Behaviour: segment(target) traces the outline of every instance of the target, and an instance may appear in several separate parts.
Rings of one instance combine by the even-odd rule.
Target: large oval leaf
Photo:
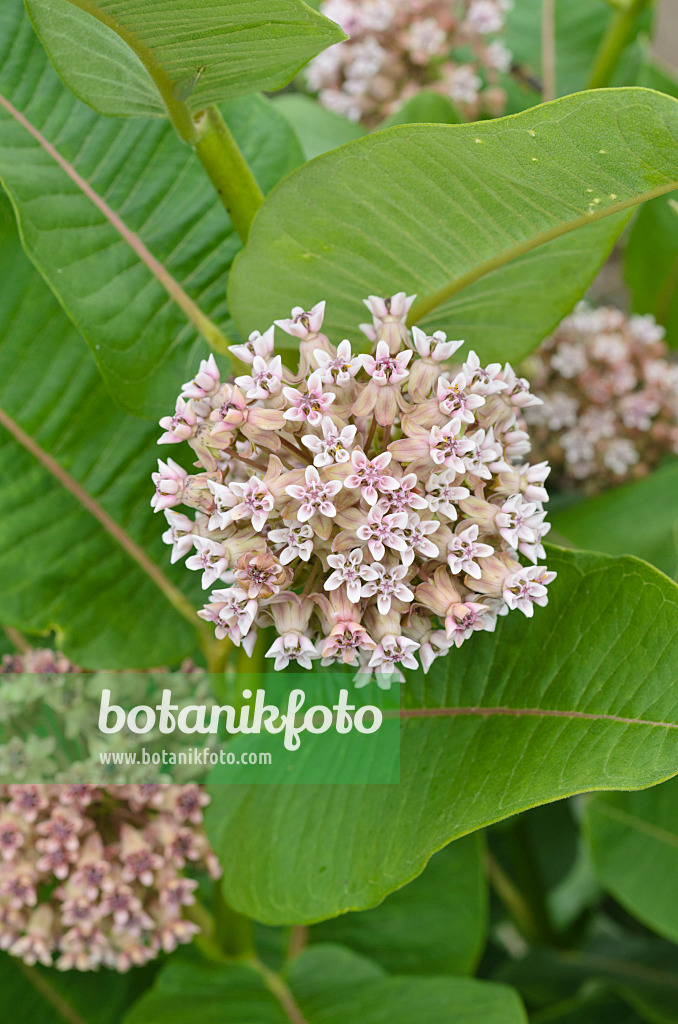
[[[187,1019],[226,1024],[340,1024],[410,1024],[414,1021],[424,1021],[428,1024],[527,1024],[527,1018],[518,996],[508,986],[462,978],[441,978],[419,979],[388,976],[376,965],[337,946],[326,945],[312,948],[293,963],[284,982],[261,967],[247,964],[229,966],[173,962],[163,970],[153,990],[142,998],[124,1019],[125,1024],[184,1024]]]
[[[346,38],[338,25],[310,8],[303,0],[165,0],[160,4],[141,4],[136,0],[49,0],[25,0],[35,27],[61,76],[74,93],[100,113],[114,115],[156,114],[183,104],[191,111],[199,111],[207,105],[260,90],[275,90],[286,84],[308,60],[327,47]]]
[[[26,250],[90,345],[109,388],[126,408],[155,418],[173,404],[179,382],[188,378],[206,347],[198,331],[226,349],[222,331],[232,331],[224,301],[225,281],[239,242],[213,188],[190,148],[180,142],[167,122],[137,120],[115,121],[98,117],[67,91],[52,69],[20,3],[0,4],[0,180],[12,197]],[[286,120],[259,96],[228,103],[225,113],[265,190],[301,160],[300,148]]]
[[[672,578],[678,578],[678,461],[673,460],[640,480],[623,485],[589,499],[584,499],[552,512],[550,518],[554,529],[559,536],[576,546],[616,555],[628,554],[645,559]]]
[[[376,908],[356,914],[346,914],[309,929],[309,942],[336,942],[369,957],[393,974],[472,974],[485,947],[488,909],[484,835],[476,833],[448,846],[433,857],[422,874],[408,885],[392,894]]]
[[[675,896],[675,881],[678,871],[678,781],[673,780],[646,792],[631,794],[605,794],[591,800],[587,808],[587,829],[595,872],[602,886],[650,928],[674,942],[678,942],[678,909]]]
[[[192,604],[177,587],[193,586],[184,573],[169,568],[167,551],[160,541],[160,523],[149,508],[149,475],[155,465],[157,428],[118,411],[109,397],[85,344],[22,251],[7,199],[0,193],[0,433],[0,622],[25,631],[56,631],[63,651],[82,666],[109,669],[174,664],[197,649],[198,632]]]
[[[365,311],[360,301],[369,293],[388,295],[403,289],[420,295],[411,318],[458,333],[463,325],[468,340],[484,355],[500,351],[509,359],[517,359],[546,336],[558,315],[583,294],[624,222],[617,215],[644,200],[671,190],[678,182],[678,101],[646,90],[630,89],[582,93],[503,119],[471,125],[422,125],[399,127],[361,139],[312,161],[287,178],[267,199],[255,220],[247,248],[236,261],[229,287],[231,313],[245,332],[286,314],[291,306],[328,299],[328,327],[335,337],[354,336]],[[544,262],[516,269],[509,264],[547,242]],[[611,216],[617,219],[589,230],[588,239],[557,241],[572,230]],[[457,303],[467,307],[466,290],[476,286],[471,315],[457,320]],[[488,343],[486,327],[495,324]],[[483,294],[488,274],[490,295]]]
[[[246,914],[271,923],[312,921],[372,905],[419,873],[432,853],[450,840],[532,806],[588,790],[641,788],[678,773],[678,587],[660,573],[638,560],[552,550],[547,561],[559,574],[548,606],[529,621],[518,615],[506,616],[495,634],[480,634],[444,660],[428,678],[415,672],[404,685],[400,786],[214,786],[207,824],[224,868],[224,890],[228,901]]]

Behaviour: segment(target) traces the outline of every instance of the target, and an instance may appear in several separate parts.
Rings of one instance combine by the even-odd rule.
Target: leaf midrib
[[[660,186],[642,195],[618,202],[612,206],[606,207],[598,213],[586,214],[574,220],[532,236],[495,256],[478,264],[465,274],[455,278],[442,288],[415,303],[411,308],[408,320],[410,326],[415,325],[453,297],[492,272],[500,269],[537,248],[587,225],[633,208],[643,203],[676,190],[678,186],[678,178],[668,184]]]
[[[216,351],[227,353],[229,342],[213,321],[204,313],[167,269],[151,252],[140,237],[132,231],[123,219],[59,151],[4,95],[0,92],[0,106],[30,135],[98,210],[154,277],[197,330]]]
[[[151,580],[180,615],[187,620],[198,633],[211,640],[209,633],[204,631],[191,603],[150,558],[147,554],[84,487],[80,484],[13,419],[5,410],[0,407],[0,426],[4,427],[16,441],[50,473],[62,487],[74,496],[82,508],[95,518],[118,546],[124,550]]]
[[[595,809],[597,813],[604,815],[621,823],[629,826],[644,834],[678,850],[678,835],[661,826],[656,825],[632,813],[602,801],[596,805]]]
[[[678,723],[673,723],[619,716],[611,714],[553,709],[470,706],[468,707],[406,708],[395,712],[384,711],[384,717],[396,716],[405,719],[470,716],[487,717],[492,716],[562,718],[576,720],[607,721],[622,725],[637,725],[678,730]]]

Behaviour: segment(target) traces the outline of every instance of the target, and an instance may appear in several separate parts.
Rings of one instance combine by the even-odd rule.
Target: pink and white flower
[[[411,603],[414,598],[414,593],[403,582],[409,574],[406,565],[397,565],[387,569],[384,564],[377,562],[363,568],[362,578],[366,581],[362,587],[362,597],[369,597],[375,596],[380,614],[385,615],[391,610],[391,602],[395,599],[404,603]]]
[[[363,525],[359,526],[356,532],[358,538],[366,543],[375,561],[382,561],[387,548],[403,553],[407,551],[407,543],[402,531],[407,527],[408,517],[406,513],[400,513],[384,514],[379,508],[371,508]]]
[[[209,482],[210,490],[214,496],[216,509],[210,520],[210,529],[223,529],[229,525],[242,519],[249,519],[255,532],[261,532],[274,508],[275,498],[263,480],[255,476],[244,482],[233,481],[226,485],[218,484],[213,481]]]
[[[156,488],[156,493],[151,501],[151,505],[155,512],[163,511],[180,503],[183,499],[185,487],[188,476],[187,472],[169,457],[166,463],[158,459],[158,472],[151,475]]]
[[[323,416],[321,423],[322,436],[313,435],[309,434],[301,437],[301,443],[313,453],[315,467],[322,468],[336,463],[340,464],[348,462],[350,458],[351,449],[357,433],[357,426],[350,424],[340,429],[336,427],[331,417]]]
[[[206,589],[213,585],[228,570],[228,562],[224,545],[219,542],[197,535],[194,540],[196,553],[186,560],[186,565],[188,569],[202,572],[202,588]]]
[[[360,488],[362,496],[369,506],[375,506],[379,498],[379,492],[396,491],[399,486],[399,481],[394,477],[383,472],[391,462],[392,456],[391,452],[384,452],[369,461],[362,450],[356,449],[351,453],[351,460],[354,471],[344,479],[344,487],[351,489],[356,489]]]
[[[339,554],[331,554],[327,556],[328,565],[334,570],[324,583],[324,590],[333,591],[344,585],[350,602],[357,603],[361,600],[362,589],[362,580],[370,578],[366,574],[371,568],[363,565],[363,553],[361,549],[357,548],[350,551],[349,555]]]
[[[308,379],[306,388],[303,392],[291,387],[283,387],[283,393],[290,407],[283,414],[285,420],[293,422],[307,422],[312,426],[320,426],[336,396],[332,393],[324,393],[321,379],[318,373],[314,372]]]
[[[303,484],[286,486],[285,491],[295,502],[299,502],[299,507],[297,511],[297,520],[303,524],[317,515],[333,518],[337,513],[336,507],[332,500],[342,488],[341,482],[335,480],[323,481],[317,469],[313,466],[308,466],[305,471]]]
[[[309,561],[313,552],[313,542],[314,534],[312,529],[309,525],[285,519],[283,528],[269,531],[267,539],[275,544],[281,544],[285,545],[276,555],[284,566],[299,557],[304,563]]]
[[[243,375],[235,378],[235,383],[244,390],[246,399],[251,400],[265,400],[280,393],[282,388],[283,374],[282,361],[280,356],[276,356],[269,361],[259,356],[255,356],[252,363],[252,375]]]
[[[476,579],[480,579],[482,575],[482,570],[478,560],[494,554],[494,548],[490,545],[478,541],[479,527],[475,524],[464,528],[454,535],[448,546],[448,564],[454,574],[464,573]]]
[[[347,387],[360,371],[362,364],[360,356],[353,356],[350,341],[345,340],[340,343],[334,356],[330,353],[320,349],[315,350],[313,354],[318,366],[317,373],[319,378],[323,384],[335,386],[339,388]]]
[[[534,615],[534,605],[545,606],[548,600],[547,586],[558,576],[555,572],[549,571],[544,566],[528,566],[507,577],[504,582],[503,597],[509,609],[517,609],[521,611],[529,618]]]

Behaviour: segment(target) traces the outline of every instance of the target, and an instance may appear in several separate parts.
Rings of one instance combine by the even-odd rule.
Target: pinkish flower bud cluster
[[[64,970],[96,970],[103,966],[123,973],[191,941],[200,928],[185,917],[185,908],[194,903],[198,882],[185,874],[186,868],[206,871],[215,879],[221,871],[201,825],[203,808],[210,800],[197,785],[0,785],[0,948],[30,965],[38,963]]]
[[[301,307],[275,325],[299,340],[299,370],[293,375],[274,353],[274,327],[231,350],[253,371],[222,383],[214,357],[202,363],[196,379],[183,387],[175,416],[164,419],[161,443],[186,442],[198,458],[193,475],[170,460],[160,463],[153,506],[168,518],[165,540],[190,569],[201,571],[204,589],[214,588],[200,616],[214,624],[216,635],[252,652],[258,627],[274,625],[278,636],[267,652],[278,671],[293,663],[305,668],[337,662],[357,666],[363,684],[376,672],[381,682],[421,663],[427,671],[434,659],[480,630],[494,630],[497,617],[516,607],[531,617],[534,604],[544,605],[553,574],[543,566],[547,464],[529,465],[530,440],[520,424],[523,411],[539,401],[508,364],[483,366],[474,351],[456,367],[451,359],[462,343],[406,325],[414,297],[401,293],[385,300],[372,296],[366,302],[372,321],[361,328],[373,346],[370,354],[357,354],[348,339],[335,346],[323,332],[324,302],[305,312]],[[193,518],[174,508],[181,503],[196,511]],[[175,423],[176,416],[190,426],[188,434]]]
[[[551,462],[557,484],[565,489],[577,488],[592,492],[644,476],[668,454],[678,454],[678,365],[663,340],[665,332],[651,316],[628,315],[611,307],[594,308],[582,303],[530,359],[527,371],[535,391],[542,397],[542,405],[528,409],[524,417],[532,429],[536,449]]]
[[[50,649],[34,648],[20,653],[3,655],[0,661],[0,674],[33,673],[37,674],[52,673],[76,673],[82,671],[60,652]]]
[[[350,38],[325,50],[310,63],[306,73],[307,84],[325,107],[350,119],[373,127],[424,87],[448,96],[466,119],[473,120],[483,113],[498,117],[504,110],[507,96],[499,84],[499,75],[510,71],[513,57],[501,39],[506,12],[512,5],[511,0],[325,0],[320,7],[321,12],[341,26]]]

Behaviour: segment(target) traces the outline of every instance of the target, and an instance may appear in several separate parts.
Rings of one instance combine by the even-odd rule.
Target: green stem
[[[199,132],[198,141],[194,143],[194,149],[217,192],[240,238],[246,243],[252,222],[263,201],[263,194],[236,141],[217,107],[211,105],[196,117],[196,126]]]
[[[261,975],[270,991],[277,999],[291,1024],[308,1024],[290,989],[279,975],[270,970],[260,961],[254,960],[251,964]]]
[[[252,921],[229,906],[224,899],[220,887],[217,887],[215,894],[215,928],[214,935],[217,945],[227,957],[240,960],[245,959],[250,960],[256,956],[256,951]]]
[[[606,33],[602,40],[595,59],[588,86],[591,89],[603,88],[610,84],[622,54],[632,37],[637,18],[654,0],[622,0],[611,20]]]
[[[516,924],[530,943],[558,945],[560,940],[552,924],[548,907],[547,894],[527,823],[524,818],[518,818],[506,835],[515,877],[515,881],[506,874],[498,861],[490,856],[488,867],[490,880],[500,898],[512,915]]]
[[[505,871],[498,861],[492,854],[487,854],[487,872],[490,883],[500,901],[509,913],[521,934],[532,937],[537,929],[531,909],[523,895]]]
[[[555,100],[557,94],[556,81],[556,0],[542,0],[542,98],[544,102]]]

